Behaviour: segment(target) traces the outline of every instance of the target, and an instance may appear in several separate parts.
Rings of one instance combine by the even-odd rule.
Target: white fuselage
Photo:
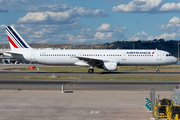
[[[104,61],[111,61],[116,62],[118,66],[124,65],[141,66],[153,66],[168,65],[177,63],[177,58],[170,56],[170,53],[165,51],[159,50],[97,50],[93,49],[89,50],[76,49],[58,50],[40,50],[30,49],[32,50],[27,50],[21,51],[22,55],[12,55],[15,57],[20,59],[24,59],[28,61],[35,62],[42,64],[57,65],[71,65],[88,66],[92,66],[83,61],[76,57],[81,57],[91,59],[96,59]]]

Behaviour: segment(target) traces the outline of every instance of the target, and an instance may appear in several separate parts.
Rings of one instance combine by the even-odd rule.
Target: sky
[[[116,41],[126,41],[149,40],[159,39],[170,40],[180,40],[180,0],[0,0],[0,44],[8,44],[8,40],[5,29],[5,26],[13,26],[19,33],[24,39],[27,43],[56,44],[102,44],[108,42],[110,43]]]

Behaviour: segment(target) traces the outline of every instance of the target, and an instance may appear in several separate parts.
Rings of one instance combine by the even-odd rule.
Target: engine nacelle
[[[117,70],[117,63],[115,62],[105,62],[103,66],[103,69],[109,71],[113,71]]]

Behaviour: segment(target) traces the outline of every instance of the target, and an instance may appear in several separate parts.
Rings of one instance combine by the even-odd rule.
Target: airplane
[[[99,50],[91,49],[58,49],[60,50],[46,49],[40,50],[31,48],[19,34],[14,28],[13,26],[6,26],[6,30],[11,50],[6,52],[7,54],[11,54],[13,57],[21,60],[25,60],[31,62],[35,62],[40,64],[53,65],[58,65],[73,66],[71,65],[80,66],[86,66],[90,67],[88,71],[91,75],[94,71],[94,67],[100,68],[107,71],[116,71],[119,65],[120,66],[157,66],[157,70],[156,73],[160,73],[159,66],[166,65],[176,64],[178,60],[168,52],[166,51],[154,49],[155,50],[146,50],[148,49],[142,50],[141,49],[137,50],[133,49],[129,50],[128,49],[124,50],[117,50],[97,49]]]

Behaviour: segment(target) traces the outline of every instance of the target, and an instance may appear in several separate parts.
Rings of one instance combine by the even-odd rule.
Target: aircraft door
[[[82,55],[82,53],[78,53],[78,55],[76,56],[81,57]]]
[[[123,52],[122,56],[122,60],[126,60],[126,52]]]
[[[35,51],[31,51],[31,61],[34,62],[36,61],[35,55]]]
[[[157,60],[161,60],[161,53],[159,52],[157,52]]]

